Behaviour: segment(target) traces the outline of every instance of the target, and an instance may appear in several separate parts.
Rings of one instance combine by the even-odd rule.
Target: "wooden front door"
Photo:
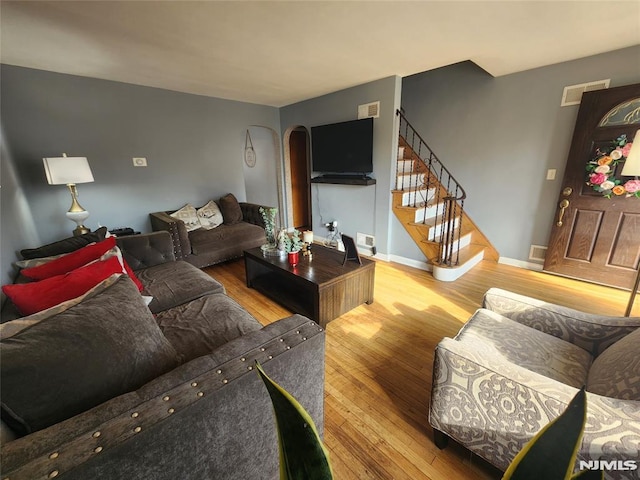
[[[620,190],[632,177],[622,177],[621,173],[629,146],[624,147],[623,142],[632,143],[636,132],[640,127],[640,84],[585,93],[582,98],[556,211],[544,267],[545,271],[612,286],[631,288],[640,260],[640,198]],[[613,183],[601,183],[604,181],[618,183],[619,187],[611,188]],[[633,191],[635,183],[626,185]]]
[[[289,139],[291,178],[293,223],[295,228],[311,228],[310,199],[311,192],[310,187],[310,177],[308,157],[308,138],[307,131],[303,129],[298,129],[291,132]]]

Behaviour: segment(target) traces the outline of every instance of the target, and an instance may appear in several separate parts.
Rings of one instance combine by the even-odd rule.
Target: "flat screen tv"
[[[325,174],[365,175],[373,171],[373,118],[356,120],[311,127],[311,150],[313,171]]]

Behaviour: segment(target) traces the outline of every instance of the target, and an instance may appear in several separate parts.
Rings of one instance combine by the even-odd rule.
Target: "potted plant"
[[[299,252],[302,248],[303,244],[299,230],[294,229],[291,234],[285,234],[283,237],[283,247],[285,252],[287,252],[289,264],[292,266],[296,266],[299,261]]]
[[[262,217],[265,227],[265,233],[267,241],[267,245],[271,248],[274,248],[276,245],[276,220],[277,208],[273,207],[264,207],[260,206],[259,211]]]

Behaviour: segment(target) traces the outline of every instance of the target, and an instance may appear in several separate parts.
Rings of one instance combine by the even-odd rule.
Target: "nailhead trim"
[[[285,334],[247,352],[243,357],[232,359],[222,365],[215,371],[217,375],[225,374],[221,382],[208,371],[197,377],[189,380],[154,398],[148,400],[100,425],[98,429],[83,433],[73,439],[62,444],[54,452],[50,451],[8,473],[2,480],[30,480],[36,478],[53,478],[75,467],[107,449],[124,443],[131,437],[156,424],[175,413],[178,408],[185,409],[208,394],[220,389],[230,382],[241,377],[254,368],[255,361],[266,362],[324,330],[311,320],[299,329]],[[192,392],[194,387],[199,387],[195,396]],[[136,424],[130,425],[133,420]]]

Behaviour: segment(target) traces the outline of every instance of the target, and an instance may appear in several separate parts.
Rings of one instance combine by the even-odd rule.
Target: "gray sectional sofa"
[[[167,231],[117,239],[123,255],[144,286],[143,294],[154,297],[147,309],[129,276],[117,276],[73,306],[23,331],[29,341],[42,342],[43,347],[26,355],[6,339],[2,340],[3,419],[19,420],[26,431],[13,440],[5,436],[1,452],[1,477],[13,480],[46,478],[85,479],[253,479],[276,479],[278,475],[278,450],[275,422],[268,394],[254,369],[255,361],[260,361],[266,372],[299,400],[323,432],[324,364],[324,331],[315,323],[297,314],[264,326],[227,295],[222,285],[187,262],[175,260],[171,238]],[[28,370],[20,370],[21,358],[28,358]],[[45,328],[40,340],[32,335]],[[50,367],[57,361],[66,368]],[[54,413],[45,412],[55,404]],[[39,361],[44,369],[36,372]],[[114,375],[119,381],[108,381]]]
[[[150,222],[153,231],[168,231],[171,235],[176,259],[185,261],[197,267],[201,268],[242,256],[244,251],[265,244],[266,240],[263,220],[259,211],[260,205],[244,202],[238,202],[232,194],[228,194],[216,201],[225,222],[212,229],[201,228],[189,231],[183,220],[171,216],[172,211],[162,211],[150,213]]]

